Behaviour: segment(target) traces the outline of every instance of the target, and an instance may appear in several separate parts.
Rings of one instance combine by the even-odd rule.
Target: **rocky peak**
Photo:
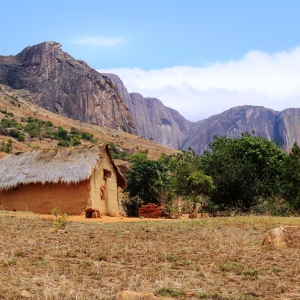
[[[16,59],[26,64],[42,64],[46,62],[49,58],[53,57],[57,57],[61,56],[64,52],[59,49],[63,46],[59,43],[55,42],[45,42],[31,47],[29,46],[24,49],[18,54],[16,55]]]
[[[107,77],[103,76],[83,62],[75,59],[67,53],[61,50],[62,45],[56,42],[45,42],[31,47],[27,47],[16,56],[6,57],[0,57],[0,82],[9,86],[14,89],[18,90],[21,95],[33,101],[39,105],[49,110],[71,118],[77,119],[85,122],[120,130],[126,131],[130,133],[136,133],[133,120],[119,91],[113,82]]]
[[[196,153],[200,154],[209,149],[208,144],[213,141],[213,135],[226,136],[230,138],[235,138],[240,137],[242,133],[248,132],[257,134],[269,140],[277,141],[281,146],[284,151],[290,151],[294,142],[300,143],[300,109],[296,108],[290,108],[279,112],[260,106],[254,106],[246,105],[244,106],[234,107],[222,113],[201,121],[195,123],[191,125],[190,135],[183,147],[183,149],[193,148]]]

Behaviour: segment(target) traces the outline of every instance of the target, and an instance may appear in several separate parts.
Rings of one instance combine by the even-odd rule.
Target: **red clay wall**
[[[19,189],[14,189],[7,191],[0,191],[0,201],[1,209],[23,211],[29,211],[38,213],[49,214],[53,208],[58,207],[60,211],[69,214],[79,215],[83,213],[89,199],[90,188],[88,180],[77,184],[66,185],[64,184],[38,184],[22,185],[17,188]]]

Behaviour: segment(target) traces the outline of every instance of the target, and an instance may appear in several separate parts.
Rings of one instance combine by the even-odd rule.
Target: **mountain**
[[[281,143],[284,151],[289,151],[295,141],[300,145],[300,108],[289,108],[280,112],[258,106],[241,106],[232,108],[222,113],[197,122],[190,122],[174,109],[164,106],[160,99],[145,97],[137,93],[129,93],[120,78],[114,74],[101,74],[88,66],[85,62],[75,59],[61,50],[61,44],[54,42],[45,42],[25,49],[15,56],[0,56],[0,84],[15,97],[19,97],[36,106],[37,112],[42,107],[59,115],[90,124],[95,124],[110,129],[136,134],[143,138],[153,141],[164,146],[185,150],[192,147],[197,155],[208,149],[214,135],[225,136],[232,138],[238,137],[245,132],[253,132],[271,140],[277,140]]]
[[[54,42],[45,42],[25,49],[15,56],[0,56],[0,83],[8,86],[16,90],[20,96],[41,106],[48,110],[70,118],[77,119],[83,122],[100,125],[100,126],[117,129],[131,133],[136,133],[134,123],[125,103],[117,88],[109,78],[104,76],[88,66],[85,62],[75,59],[61,50],[61,44]]]
[[[48,110],[44,109],[16,94],[16,90],[11,89],[9,86],[0,84],[0,158],[6,155],[1,149],[6,144],[11,140],[13,153],[32,150],[33,149],[54,149],[58,147],[59,140],[54,137],[47,134],[47,129],[56,133],[59,127],[67,131],[69,137],[72,129],[81,132],[87,132],[93,135],[93,139],[97,142],[112,143],[121,151],[125,150],[132,154],[141,151],[147,151],[149,159],[157,159],[163,153],[168,155],[179,151],[165,147],[143,138],[120,130],[107,128],[71,119]],[[38,119],[38,127],[41,125],[38,135],[32,137],[26,128],[28,124],[28,118],[34,119]],[[80,139],[82,145],[91,145],[91,142],[85,139]],[[23,134],[24,140],[22,141],[17,137]],[[118,160],[115,162],[119,165],[125,163]],[[5,121],[9,120],[9,127],[5,126]],[[45,128],[45,123],[53,124]],[[19,133],[18,135],[10,134],[14,131]],[[35,122],[31,124],[37,125],[37,122]]]
[[[282,147],[284,151],[290,151],[295,141],[296,142],[300,145],[300,109],[298,108],[288,108],[279,113],[277,119],[277,136],[283,143]]]
[[[175,110],[165,106],[160,100],[153,98],[145,98],[141,95],[137,93],[129,93],[120,78],[114,74],[101,74],[108,77],[115,83],[119,90],[129,109],[134,120],[138,135],[153,139],[157,143],[178,149],[187,150],[191,147],[198,154],[202,154],[204,151],[209,149],[209,143],[213,141],[213,135],[224,136],[231,138],[241,137],[241,133],[248,132],[258,134],[267,139],[276,141],[281,144],[284,151],[289,151],[295,141],[300,144],[300,109],[296,108],[292,108],[279,112],[260,106],[255,106],[247,105],[232,108],[222,113],[197,122],[191,122],[187,120]]]
[[[138,135],[149,139],[153,139],[155,142],[163,145],[169,147],[180,149],[188,135],[191,122],[186,120],[180,113],[173,109],[165,106],[163,104],[159,99],[153,98],[144,98],[140,93],[128,93],[128,92],[121,79],[115,74],[101,74],[109,78],[115,83],[127,105],[134,121]]]
[[[212,141],[214,135],[222,136],[226,136],[230,138],[235,138],[241,136],[241,133],[247,132],[259,134],[265,138],[272,140],[276,138],[276,124],[277,112],[263,107],[251,106],[241,106],[232,108],[220,114],[212,116],[207,119],[194,123],[190,129],[190,136],[186,143],[182,147],[187,150],[190,146],[197,153],[201,153],[209,148],[208,144]]]
[[[236,138],[241,136],[241,133],[247,132],[259,135],[269,140],[274,140],[281,146],[284,151],[290,151],[294,142],[300,143],[300,109],[296,108],[292,108],[279,112],[264,107],[246,105],[244,106],[234,107],[220,114],[212,116],[209,118],[192,124],[190,128],[190,135],[186,142],[181,148],[187,150],[190,146],[196,153],[200,154],[209,149],[209,144],[213,139],[213,135],[226,136],[230,138]]]

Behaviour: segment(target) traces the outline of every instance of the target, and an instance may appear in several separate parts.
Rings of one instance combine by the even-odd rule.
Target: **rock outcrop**
[[[190,136],[182,148],[187,150],[190,146],[196,153],[200,154],[209,149],[209,144],[213,139],[213,135],[226,136],[230,138],[235,138],[240,137],[242,133],[246,132],[258,134],[267,139],[273,140],[277,137],[276,132],[277,120],[278,112],[263,107],[253,106],[241,106],[232,108],[222,113],[192,124],[190,130]]]
[[[53,112],[88,123],[96,124],[105,127],[122,130],[131,133],[136,133],[134,123],[126,105],[119,91],[113,82],[109,78],[104,76],[88,66],[85,62],[77,60],[61,50],[61,44],[54,42],[45,42],[25,49],[15,56],[0,56],[0,83],[7,85],[13,89],[18,90],[20,95]]]
[[[273,246],[280,249],[281,248],[300,248],[300,227],[298,226],[280,226],[269,231],[263,241],[263,245],[272,246]]]
[[[169,147],[180,149],[183,143],[187,137],[189,132],[189,126],[192,122],[187,121],[180,113],[173,109],[165,106],[163,104],[159,99],[153,98],[144,98],[140,93],[129,93],[120,78],[114,74],[102,74],[110,79],[115,83],[123,97],[132,116],[135,124],[138,135],[149,139],[153,139],[155,142],[163,145]]]
[[[300,145],[300,109],[298,108],[289,108],[284,110],[278,114],[277,123],[277,136],[276,136],[281,142],[282,140],[282,147],[284,151],[290,151],[295,141],[296,142]]]
[[[160,100],[153,98],[145,98],[141,95],[137,93],[129,93],[120,78],[114,74],[103,74],[112,80],[118,88],[129,109],[134,120],[138,135],[148,138],[153,138],[154,141],[160,144],[178,149],[185,150],[192,148],[196,154],[202,154],[205,150],[209,150],[209,143],[213,141],[213,135],[224,136],[231,138],[240,137],[244,132],[254,133],[268,139],[277,141],[281,146],[284,151],[289,151],[295,142],[300,143],[300,109],[292,108],[279,112],[264,107],[247,105],[232,108],[222,113],[194,123],[187,120],[175,110],[164,106]]]
[[[160,100],[155,98],[144,98],[141,94],[128,92],[120,78],[114,74],[101,74],[89,67],[85,62],[77,60],[61,50],[61,44],[54,42],[46,42],[25,49],[15,56],[0,56],[0,83],[14,89],[14,93],[49,110],[65,116],[85,122],[133,133],[165,146],[183,150],[192,148],[196,154],[200,154],[209,149],[209,143],[213,141],[213,135],[224,136],[232,138],[240,137],[242,133],[246,132],[258,134],[270,140],[277,140],[285,151],[289,151],[295,142],[300,143],[300,108],[290,108],[280,112],[257,106],[245,106],[235,107],[222,113],[194,123],[187,120],[174,109],[164,106]]]
[[[186,151],[190,146],[198,155],[209,149],[209,143],[213,141],[213,135],[226,136],[230,138],[236,138],[241,136],[241,133],[254,133],[277,143],[284,151],[289,152],[296,141],[300,146],[300,108],[289,108],[279,112],[264,107],[247,105],[232,108],[220,114],[212,116],[207,119],[191,124],[189,136],[186,141],[180,148]]]

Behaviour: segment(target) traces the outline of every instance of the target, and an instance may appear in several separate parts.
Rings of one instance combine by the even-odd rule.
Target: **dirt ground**
[[[0,299],[114,299],[118,291],[128,290],[139,292],[153,292],[158,295],[170,296],[176,299],[250,300],[255,299],[300,299],[300,249],[296,248],[278,249],[274,247],[262,245],[262,241],[269,230],[280,225],[300,226],[300,218],[288,218],[251,216],[243,217],[166,220],[153,221],[146,219],[112,218],[106,217],[99,219],[70,218],[65,229],[58,229],[54,224],[51,216],[42,216],[30,213],[6,212],[0,210]]]
[[[72,221],[76,222],[95,223],[124,223],[131,222],[129,223],[135,222],[156,221],[156,222],[161,221],[174,221],[170,219],[160,218],[144,218],[130,217],[118,216],[114,217],[106,216],[101,216],[101,218],[86,218],[85,215],[69,215],[67,219],[67,221],[72,222]],[[30,218],[28,219],[35,218],[40,218],[46,220],[55,220],[55,216],[48,214],[38,214],[30,212],[23,212],[5,211],[1,211],[2,215],[5,216],[9,217]],[[188,219],[188,214],[183,214],[180,219],[183,220]]]

